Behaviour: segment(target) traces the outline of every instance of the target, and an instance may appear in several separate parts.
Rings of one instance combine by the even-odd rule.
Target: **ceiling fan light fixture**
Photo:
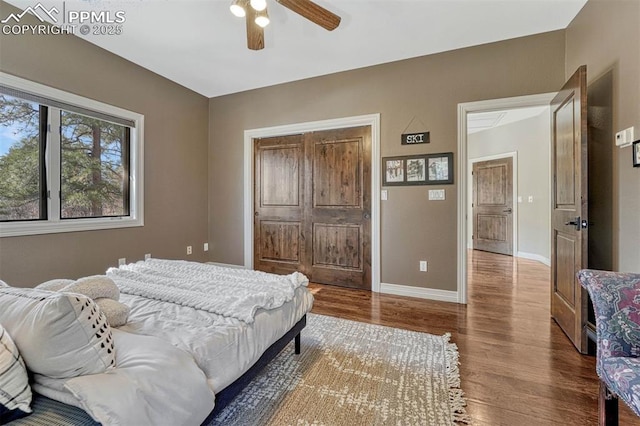
[[[255,23],[262,28],[265,28],[270,22],[270,20],[266,9],[263,10],[258,12],[255,19]]]
[[[231,6],[230,4],[230,9],[231,13],[237,17],[241,18],[246,16],[246,11],[247,1],[245,0],[233,0]]]
[[[250,4],[252,8],[259,12],[265,10],[267,6],[267,4],[266,0],[250,0]]]

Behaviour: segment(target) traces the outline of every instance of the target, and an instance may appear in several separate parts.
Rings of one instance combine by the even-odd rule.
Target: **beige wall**
[[[210,127],[209,176],[211,260],[234,264],[243,264],[243,130],[373,113],[381,113],[381,155],[388,156],[432,152],[457,152],[457,103],[555,91],[564,83],[564,31],[549,33],[422,57],[210,99],[209,107]],[[457,214],[456,185],[447,185],[445,202],[427,201],[427,187],[389,187],[389,200],[381,203],[381,281],[387,283],[456,291],[456,220]],[[406,147],[400,145],[400,135],[414,116],[431,132],[431,144]],[[418,262],[422,259],[429,260],[429,273],[418,272]]]
[[[636,139],[640,139],[640,0],[590,0],[566,30],[566,63],[565,76],[569,77],[580,65],[587,64],[588,82],[594,81],[607,72],[613,71],[613,124],[614,132],[635,125]],[[614,206],[614,269],[619,270],[640,272],[640,168],[632,168],[631,147],[614,149],[614,190],[611,201]],[[610,143],[614,145],[613,134]]]
[[[0,71],[140,113],[145,114],[145,227],[136,228],[5,238],[0,238],[0,278],[15,286],[33,286],[46,279],[103,273],[108,266],[116,265],[118,258],[125,257],[130,261],[142,259],[146,252],[156,257],[186,258],[186,245],[193,245],[194,253],[189,259],[206,260],[203,245],[207,237],[207,145],[208,99],[136,65],[73,36],[26,36],[0,35]],[[0,1],[0,17],[18,10]]]

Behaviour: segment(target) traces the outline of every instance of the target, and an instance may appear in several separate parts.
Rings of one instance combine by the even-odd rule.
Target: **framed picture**
[[[382,166],[383,170],[383,186],[400,186],[453,184],[453,153],[439,153],[437,154],[425,154],[388,157],[383,158]]]
[[[415,157],[408,157],[406,160],[406,185],[424,185],[426,182],[427,173],[426,175],[426,156],[417,156]]]
[[[405,183],[405,157],[387,157],[383,159],[383,186],[404,185]]]
[[[632,145],[633,163],[634,168],[635,167],[640,167],[640,140],[637,140],[639,141],[635,141]]]
[[[426,184],[430,185],[447,184],[453,184],[453,153],[441,153],[437,154],[426,154],[427,177]]]

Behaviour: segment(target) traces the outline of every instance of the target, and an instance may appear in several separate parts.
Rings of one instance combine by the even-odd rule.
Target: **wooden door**
[[[254,158],[255,165],[254,214],[254,269],[286,274],[297,270],[307,275],[313,282],[365,289],[371,289],[371,248],[370,244],[371,222],[371,127],[363,127],[307,133],[302,135],[259,139],[255,141]]]
[[[587,184],[587,127],[586,66],[581,66],[551,102],[552,160],[553,181],[552,186],[551,226],[552,230],[551,277],[551,315],[580,352],[587,353],[587,341],[585,328],[587,316],[587,295],[576,279],[576,272],[586,266],[588,241],[586,228],[588,223]]]
[[[477,162],[473,164],[473,200],[472,204],[473,218],[473,249],[508,255],[513,255],[513,159],[509,157],[489,161]]]
[[[310,195],[307,199],[307,235],[312,236],[307,241],[307,250],[312,280],[315,282],[371,290],[371,278],[370,236],[371,228],[371,126],[318,132],[307,134],[307,148],[309,153],[307,157],[308,175],[306,193]]]
[[[259,139],[255,142],[254,157],[255,174],[254,195],[254,269],[277,273],[286,274],[296,271],[307,273],[304,263],[306,257],[304,238],[304,217],[305,195],[304,191],[305,159],[304,135],[293,135],[289,136]]]

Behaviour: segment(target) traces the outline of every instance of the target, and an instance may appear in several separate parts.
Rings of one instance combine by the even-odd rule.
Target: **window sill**
[[[119,218],[108,218],[86,219],[67,220],[56,222],[47,221],[37,222],[33,221],[27,222],[10,222],[0,223],[0,238],[58,233],[59,233],[112,229],[134,227],[140,227],[144,225],[143,219],[127,218]]]

